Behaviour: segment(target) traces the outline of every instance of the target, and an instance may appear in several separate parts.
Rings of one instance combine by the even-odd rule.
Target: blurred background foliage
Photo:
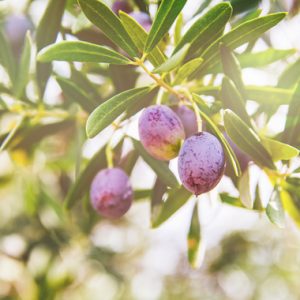
[[[50,76],[51,66],[37,63],[31,59],[30,67],[23,63],[28,56],[34,57],[36,51],[55,41],[57,31],[61,31],[58,40],[69,34],[80,39],[116,48],[104,35],[84,18],[77,5],[75,0],[59,1],[34,0],[30,1],[0,1],[1,28],[0,45],[1,49],[0,90],[0,138],[2,142],[0,160],[0,299],[6,300],[95,299],[142,299],[183,299],[292,300],[300,299],[299,279],[300,271],[300,240],[299,231],[291,220],[285,230],[277,229],[260,213],[208,201],[200,204],[203,233],[203,260],[201,269],[194,270],[188,265],[186,257],[186,236],[189,225],[185,220],[190,217],[193,206],[190,202],[158,229],[149,229],[149,202],[137,201],[126,217],[114,222],[103,220],[91,210],[87,195],[84,195],[83,205],[78,205],[70,212],[66,212],[62,204],[72,185],[74,175],[104,144],[102,140],[96,140],[96,147],[87,141],[82,156],[81,149],[84,142],[84,130],[82,125],[86,119],[86,113],[71,101],[79,95],[78,103],[88,112],[110,95],[134,87],[136,80],[141,80],[131,66],[117,67],[105,65],[53,63],[54,76]],[[264,33],[263,40],[267,46],[285,49],[300,49],[299,39],[295,39],[300,22],[298,0],[277,0],[251,1],[231,0],[235,13],[231,22],[233,26],[256,11],[258,5],[266,12],[289,11],[288,18],[272,33]],[[24,41],[28,48],[22,44],[10,44],[11,50],[4,44],[6,20],[11,16],[21,14],[28,16],[31,21],[27,24],[32,33]],[[295,66],[296,56],[290,56],[263,70],[268,83],[273,83],[276,70],[285,70],[289,64],[296,69],[288,80],[282,76],[281,87],[289,88],[295,84],[299,71]],[[138,191],[147,194],[140,173],[154,183],[153,174],[147,171],[143,162],[139,161],[132,173]],[[187,9],[185,15],[188,20],[196,12],[220,1],[195,1],[194,10]],[[123,160],[117,144],[114,159],[129,168],[137,158],[132,152]],[[60,120],[60,108],[67,109],[72,112],[65,120]],[[135,5],[141,10],[149,10],[143,1],[135,0]],[[46,110],[37,110],[35,104],[43,99]],[[263,118],[270,119],[275,111],[269,107]],[[18,19],[14,20],[11,31],[16,31]],[[12,139],[7,139],[12,128],[16,128]],[[46,111],[49,106],[53,113],[48,116]],[[29,113],[20,116],[19,112],[25,110]],[[7,113],[7,102],[12,110]],[[255,75],[249,73],[250,82]],[[111,132],[106,132],[106,139]]]

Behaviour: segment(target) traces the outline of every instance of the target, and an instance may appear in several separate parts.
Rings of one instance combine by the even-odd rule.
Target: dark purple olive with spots
[[[251,158],[237,146],[230,138],[225,131],[223,134],[226,139],[230,145],[235,154],[240,165],[241,171],[243,172],[247,169],[248,165],[251,160]],[[226,168],[225,173],[226,175],[230,176],[230,172],[229,168]]]
[[[24,15],[20,14],[20,15],[15,14],[17,15],[11,15],[6,18],[4,26],[4,30],[7,38],[10,43],[15,56],[19,57],[21,53],[23,46],[26,33],[28,30],[32,30],[33,28],[32,22]]]
[[[116,14],[118,14],[120,10],[125,12],[128,13],[132,12],[132,6],[128,3],[129,2],[125,0],[121,1],[123,0],[119,1],[115,1],[112,6],[112,11]]]
[[[109,168],[101,171],[96,175],[92,182],[90,190],[90,197],[93,208],[102,216],[112,219],[116,219],[121,217],[128,211],[130,207],[132,202],[133,192],[127,175],[122,169],[118,168]]]
[[[162,160],[169,160],[174,158],[177,156],[181,146],[182,141],[185,137],[184,129],[181,121],[177,115],[168,106],[162,105],[155,105],[149,107],[144,110],[139,120],[139,134],[141,142],[148,153],[157,159]]]
[[[199,195],[210,191],[218,184],[222,177],[225,169],[225,156],[223,148],[218,139],[213,135],[207,132],[200,132],[188,138],[184,143],[180,151],[178,161],[178,169],[180,178],[186,189],[197,195]]]
[[[195,112],[191,109],[184,105],[180,105],[175,107],[174,106],[173,110],[178,116],[180,119],[183,125],[185,132],[186,138],[190,137],[192,135],[197,133],[198,132],[198,128],[197,119]]]
[[[129,15],[135,19],[146,31],[150,31],[150,29],[152,25],[152,21],[150,17],[147,13],[134,11],[135,12],[130,13]]]

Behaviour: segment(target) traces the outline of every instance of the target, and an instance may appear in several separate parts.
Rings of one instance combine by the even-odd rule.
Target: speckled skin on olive
[[[90,190],[90,195],[91,203],[95,210],[101,215],[108,218],[112,219],[116,219],[121,217],[127,212],[130,207],[132,202],[133,192],[127,175],[122,169],[116,168],[111,168],[109,169],[105,169],[99,172],[95,177],[92,182]]]
[[[132,12],[132,8],[130,4],[125,0],[121,1],[115,1],[112,6],[112,11],[116,14],[118,14],[120,10],[125,12],[128,13]]]
[[[181,121],[183,125],[185,132],[186,138],[190,137],[192,135],[197,133],[198,132],[198,128],[197,119],[195,112],[191,109],[184,105],[181,105],[173,107],[173,111],[177,114]]]
[[[205,193],[213,189],[219,182],[222,177],[225,167],[225,156],[223,148],[218,139],[213,135],[207,132],[200,132],[188,138],[184,143],[180,151],[178,161],[178,169],[180,178],[186,189],[197,195]]]
[[[178,154],[182,141],[185,137],[184,129],[182,124],[178,116],[168,107],[164,105],[156,105],[148,107],[144,110],[139,120],[139,134],[141,142],[148,153],[157,159],[162,160],[169,160],[175,158]]]
[[[152,21],[149,15],[143,12],[139,12],[133,11],[135,12],[131,12],[129,15],[135,19],[146,31],[149,31],[152,25]]]

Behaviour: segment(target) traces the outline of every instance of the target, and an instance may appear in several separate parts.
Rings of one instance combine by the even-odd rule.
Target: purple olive
[[[218,184],[222,177],[225,167],[225,156],[223,148],[218,139],[213,135],[207,132],[200,132],[188,138],[184,143],[180,151],[178,161],[178,169],[180,178],[186,189],[197,195],[210,191]]]
[[[192,135],[197,133],[198,132],[198,128],[197,119],[195,112],[191,109],[184,105],[180,105],[175,107],[174,106],[173,110],[178,116],[180,119],[183,125],[185,132],[186,138],[190,137]]]
[[[121,1],[115,1],[112,6],[112,10],[115,14],[119,15],[118,14],[120,10],[125,12],[128,13],[132,12],[132,8],[130,4],[125,0]]]
[[[108,218],[112,219],[116,219],[121,217],[127,212],[130,207],[132,202],[133,192],[127,175],[122,169],[116,168],[111,168],[109,169],[105,169],[99,172],[95,177],[92,182],[90,190],[90,197],[92,205],[97,212],[101,215]]]
[[[185,137],[184,129],[182,123],[177,115],[168,107],[164,105],[155,105],[149,107],[144,110],[139,120],[139,134],[141,142],[146,150],[150,154],[157,159],[162,160],[169,160],[175,158],[178,154],[182,141]]]
[[[25,36],[27,31],[33,29],[33,26],[30,20],[24,15],[11,15],[6,18],[4,26],[5,33],[7,38],[11,45],[12,49],[14,53],[17,57],[20,56],[21,51],[24,43]]]
[[[225,131],[223,134],[226,139],[230,145],[235,154],[240,165],[241,171],[243,172],[247,169],[248,165],[251,160],[251,158],[236,145],[230,138]],[[228,168],[226,168],[225,173],[226,175],[230,175]]]
[[[131,12],[129,15],[135,19],[146,31],[150,31],[150,29],[152,25],[152,21],[149,15],[143,12],[138,12],[134,11],[136,12]]]

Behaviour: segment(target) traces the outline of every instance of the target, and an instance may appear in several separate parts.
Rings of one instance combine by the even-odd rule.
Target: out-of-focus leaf
[[[168,194],[168,196],[166,200],[163,204],[156,220],[153,221],[152,225],[153,229],[159,226],[164,222],[167,220],[178,210],[189,200],[192,195],[192,194],[183,187],[180,187],[176,189],[172,189]]]
[[[278,191],[278,187],[275,187],[268,204],[266,208],[266,213],[270,221],[276,225],[280,228],[284,228],[285,226],[285,215],[283,206],[281,200],[280,196],[280,192]]]
[[[238,93],[245,98],[246,94],[243,81],[242,78],[241,66],[240,66],[239,62],[234,54],[229,48],[222,44],[220,46],[221,59],[224,73],[227,77],[231,79],[234,84],[233,86],[228,80],[224,79],[223,82],[222,90],[226,91],[227,88],[229,93],[230,89],[235,95],[237,91]],[[240,97],[240,99],[244,104],[244,99]],[[243,108],[244,114],[246,111],[243,104]],[[234,85],[235,85],[237,89],[238,90],[234,89]],[[237,95],[233,97],[235,98]],[[236,91],[231,90],[233,89]],[[229,96],[230,98],[230,95],[226,95]]]
[[[235,144],[251,157],[255,161],[260,165],[267,167],[271,169],[276,169],[271,157],[267,150],[263,146],[258,136],[248,127],[246,123],[241,120],[235,113],[229,110],[225,110],[224,117],[224,123],[226,131],[229,136]]]
[[[281,190],[280,192],[280,196],[284,209],[293,220],[296,224],[299,228],[300,226],[300,212],[294,201],[294,200],[291,194],[288,192],[284,190]]]
[[[151,224],[153,224],[157,218],[160,211],[161,207],[163,204],[163,196],[166,192],[167,191],[167,187],[163,182],[162,183],[158,177],[155,182],[155,184],[152,190],[151,199]]]
[[[253,206],[253,210],[262,211],[264,211],[264,207],[262,201],[260,193],[260,188],[259,181],[256,186],[255,193],[254,203]]]
[[[180,41],[182,37],[183,18],[183,14],[181,13],[180,13],[177,19],[175,24],[174,35],[174,41],[175,45],[179,45],[178,44]]]
[[[262,137],[261,140],[263,145],[269,152],[273,160],[274,161],[285,160],[289,160],[295,157],[299,154],[299,150],[287,144],[277,141],[273,139]]]
[[[87,135],[90,139],[95,136],[102,130],[108,126],[132,104],[151,91],[152,87],[144,87],[140,88],[137,88],[130,90],[124,92],[113,97],[102,104],[95,109],[89,117],[87,121],[86,128]]]
[[[102,30],[102,32],[118,46],[124,50],[132,57],[138,56],[138,51],[133,41],[124,28],[119,18],[103,3],[97,0],[78,0],[79,3],[84,13],[91,22]]]
[[[233,8],[233,11],[234,15],[242,13],[250,10],[254,8],[255,7],[257,7],[261,0],[229,0]]]
[[[97,102],[87,94],[69,79],[57,76],[56,80],[60,86],[63,92],[63,96],[67,98],[67,100],[71,103],[77,103],[84,109],[88,112],[90,112],[94,110],[97,105]]]
[[[15,77],[16,67],[12,52],[12,50],[2,30],[0,28],[0,63],[6,70],[10,78],[10,80],[13,84]]]
[[[242,175],[238,183],[238,186],[240,194],[240,199],[242,203],[246,208],[251,209],[253,208],[253,201],[250,190],[250,175],[249,168],[247,168]]]
[[[220,60],[219,52],[218,49],[221,42],[223,43],[232,50],[246,43],[254,40],[261,36],[265,32],[276,25],[278,23],[286,16],[286,13],[276,13],[261,17],[256,19],[246,22],[238,26],[215,41],[202,55],[204,62],[197,71],[194,72],[191,76],[192,79],[198,76],[205,70],[209,68],[218,64]]]
[[[296,145],[297,137],[299,136],[300,128],[300,80],[297,85],[293,94],[292,99],[290,103],[286,121],[285,128],[283,134],[283,141],[291,145]]]
[[[76,201],[81,199],[84,195],[88,193],[91,183],[96,174],[102,169],[106,167],[107,164],[105,156],[105,147],[104,147],[98,151],[88,163],[85,168],[78,177],[75,181],[67,196],[65,203],[65,208],[70,209],[76,202]]]
[[[262,11],[262,9],[255,9],[251,11],[239,19],[235,22],[234,23],[232,27],[234,28],[235,27],[239,26],[241,24],[254,19],[259,17],[261,15]]]
[[[229,195],[226,193],[220,193],[219,195],[221,199],[221,200],[223,203],[238,207],[243,208],[244,208],[243,204],[242,204],[240,199],[236,197],[233,197]]]
[[[195,16],[201,13],[202,13],[203,10],[209,6],[212,1],[213,0],[204,0],[203,2],[197,10],[194,15]]]
[[[190,28],[184,35],[179,43],[175,48],[174,53],[178,52],[182,47],[188,43],[192,44],[189,51],[189,54],[195,54],[196,51],[198,56],[205,50],[209,44],[216,39],[216,35],[217,35],[224,30],[226,24],[230,18],[232,11],[232,9],[229,3],[219,3],[208,11],[205,15],[198,18]]]
[[[139,154],[137,150],[135,149],[134,149],[128,153],[121,161],[119,165],[128,175],[130,175],[139,157]]]
[[[23,50],[22,53],[21,59],[16,78],[16,82],[14,86],[14,89],[16,97],[19,98],[23,95],[24,91],[25,88],[29,80],[29,75],[31,58],[32,42],[29,31],[27,32]]]
[[[201,244],[201,229],[198,212],[198,207],[197,202],[194,208],[189,229],[187,242],[188,246],[188,258],[190,265],[194,268],[200,267],[199,266],[199,256]]]
[[[36,35],[36,42],[38,51],[51,43],[55,42],[56,38],[61,26],[61,22],[65,8],[66,0],[50,0],[47,7],[45,12],[41,19],[41,20],[37,28]],[[38,62],[37,67],[36,74],[39,86],[42,94],[43,94],[46,84],[47,80],[50,75],[51,71],[51,64],[39,64]]]
[[[229,78],[225,76],[223,79],[222,84],[221,94],[222,94],[223,107],[226,109],[230,109],[238,115],[250,128],[252,127],[250,119],[245,107],[245,103],[241,95],[233,83]]]
[[[236,176],[239,177],[241,174],[239,163],[235,154],[228,142],[225,138],[222,133],[214,123],[209,116],[202,111],[200,109],[200,114],[202,118],[206,121],[213,131],[217,136],[222,144],[227,155],[234,170]],[[201,99],[198,95],[194,94],[193,95],[193,96],[196,102],[199,97]]]
[[[156,15],[148,37],[146,42],[144,52],[148,53],[156,46],[163,37],[169,30],[176,18],[179,14],[184,6],[188,0],[163,0],[160,6]]]
[[[147,13],[148,11],[147,1],[143,0],[134,0],[134,1],[141,11],[142,11]]]
[[[146,41],[148,37],[148,33],[145,30],[135,19],[124,12],[120,11],[119,13],[121,21],[126,30],[130,36],[133,40],[137,48],[141,51],[144,49]],[[148,55],[149,60],[155,67],[160,65],[165,62],[165,57],[164,55],[159,48],[160,47],[154,47],[153,49]]]
[[[134,190],[134,201],[138,201],[148,199],[150,198],[152,193],[152,189],[143,189],[139,190]]]
[[[300,75],[299,71],[300,67],[300,59],[297,60],[297,61],[287,67],[280,76],[278,82],[277,86],[281,88],[290,88],[294,86],[300,79]]]
[[[170,187],[175,188],[179,185],[177,180],[175,176],[171,171],[166,163],[157,160],[148,154],[140,142],[134,139],[132,139],[135,148],[143,159],[152,169],[156,174],[161,181],[162,182],[166,185]]]
[[[154,73],[159,73],[168,72],[173,70],[176,68],[183,62],[186,55],[190,47],[190,44],[186,44],[176,53],[167,60],[164,63],[153,70]]]
[[[124,56],[113,50],[109,48],[90,43],[79,41],[62,41],[62,42],[50,45],[40,51],[37,57],[38,61],[42,62],[61,61],[66,61],[71,62],[75,61],[80,62],[89,62],[104,63],[125,65],[130,64],[130,60]]]
[[[192,72],[198,68],[203,61],[203,59],[201,58],[197,58],[190,61],[189,61],[182,66],[181,66],[177,72],[176,76],[173,83],[174,85],[179,84],[188,78],[188,77]]]

